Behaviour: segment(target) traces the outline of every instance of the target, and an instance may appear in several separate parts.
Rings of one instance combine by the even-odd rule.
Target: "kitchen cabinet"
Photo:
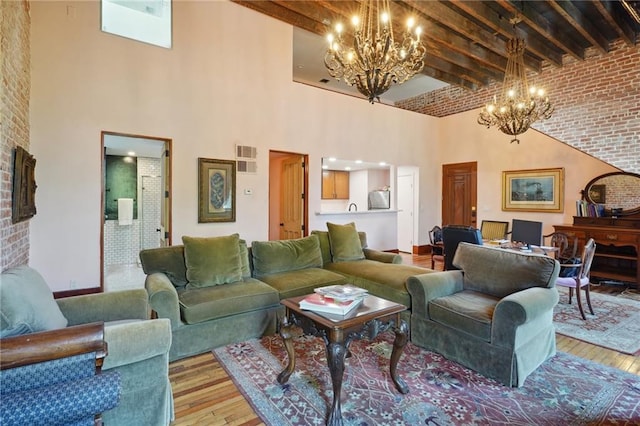
[[[350,176],[348,171],[344,171],[324,170],[322,176],[322,199],[349,199],[349,180]]]

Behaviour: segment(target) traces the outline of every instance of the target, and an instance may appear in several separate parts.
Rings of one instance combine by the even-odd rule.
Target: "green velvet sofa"
[[[280,309],[280,298],[277,290],[263,282],[251,277],[249,254],[246,242],[234,234],[230,236],[206,238],[183,237],[183,245],[141,250],[140,257],[143,269],[147,276],[145,283],[150,305],[158,318],[170,319],[173,338],[169,356],[171,361],[198,354],[223,345],[276,332],[277,313]]]
[[[0,337],[4,338],[36,332],[46,332],[67,327],[96,322],[104,322],[104,336],[108,352],[102,367],[102,371],[117,371],[121,379],[121,393],[118,405],[102,414],[104,423],[110,425],[153,426],[168,425],[173,418],[173,397],[168,375],[169,351],[172,336],[168,320],[150,320],[147,292],[142,289],[84,295],[54,300],[52,293],[42,276],[34,269],[26,266],[7,269],[0,276]]]
[[[412,303],[411,320],[411,340],[414,344],[439,353],[486,376],[494,379],[508,386],[522,386],[527,376],[546,360],[556,353],[555,328],[553,324],[553,309],[559,300],[555,284],[560,268],[557,261],[548,256],[527,254],[498,248],[461,243],[455,253],[453,264],[461,269],[409,277],[407,284]]]
[[[144,250],[139,253],[143,269],[147,276],[145,284],[149,297],[149,304],[158,317],[170,319],[173,336],[170,360],[180,359],[231,343],[276,332],[278,318],[285,311],[279,300],[310,293],[318,287],[350,282],[368,289],[370,293],[411,306],[405,284],[406,278],[412,274],[424,274],[431,270],[398,264],[402,260],[399,255],[366,249],[366,234],[355,232],[355,225],[338,225],[334,230],[334,237],[344,230],[353,240],[335,238],[331,247],[327,234],[316,230],[310,236],[292,240],[270,241],[254,241],[250,247],[237,235],[225,237],[199,238],[183,237],[183,245]],[[207,285],[194,287],[190,273],[199,263],[209,265],[240,262],[241,275],[231,274],[227,271],[213,270]],[[200,258],[191,255],[194,243],[200,244]],[[237,252],[239,261],[234,257],[221,257],[220,253]],[[355,252],[342,258],[345,249]],[[225,243],[217,247],[207,246],[221,241]],[[228,275],[220,278],[222,271]]]
[[[314,230],[310,233],[319,238],[323,261],[323,268],[330,271],[340,274],[346,278],[348,282],[360,287],[367,289],[369,293],[404,305],[409,309],[411,308],[411,299],[406,287],[406,281],[410,276],[431,273],[431,269],[402,264],[402,257],[398,254],[369,249],[365,232],[357,232],[362,250],[362,255],[357,254],[352,258],[346,259],[334,256],[336,249],[330,238],[330,234],[333,230],[325,231]]]

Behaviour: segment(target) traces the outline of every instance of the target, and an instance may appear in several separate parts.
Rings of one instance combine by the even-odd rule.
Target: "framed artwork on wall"
[[[35,169],[36,161],[34,157],[21,147],[17,146],[14,152],[13,187],[12,190],[12,223],[17,223],[28,219],[32,217],[36,214],[35,197],[36,186],[35,179]]]
[[[589,188],[589,197],[593,203],[604,204],[606,203],[606,184],[599,184],[597,185],[591,185]]]
[[[198,158],[198,181],[199,189],[198,212],[198,223],[219,222],[235,222],[236,214],[236,199],[235,195],[236,181],[236,165],[235,161]]]
[[[502,211],[510,211],[553,212],[563,212],[564,202],[563,203],[564,181],[564,168],[552,168],[550,169],[540,169],[509,171],[503,171],[502,175],[503,179],[502,190]]]

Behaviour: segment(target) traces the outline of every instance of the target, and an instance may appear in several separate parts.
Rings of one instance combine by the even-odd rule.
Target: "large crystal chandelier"
[[[401,84],[422,70],[424,66],[425,47],[420,41],[421,27],[414,28],[415,22],[413,18],[409,18],[402,43],[395,42],[393,31],[389,0],[366,0],[361,3],[358,15],[351,18],[354,29],[353,40],[348,45],[343,38],[344,27],[339,22],[335,27],[336,36],[328,34],[329,45],[324,61],[330,75],[338,80],[343,79],[348,85],[355,86],[372,104],[382,94],[387,91],[392,83]]]
[[[535,121],[549,119],[554,109],[543,89],[528,85],[524,63],[525,40],[516,37],[508,41],[506,46],[508,57],[501,98],[497,100],[494,94],[493,102],[489,103],[481,110],[477,122],[488,127],[497,126],[503,133],[514,136],[510,143],[519,142],[517,136],[525,132]]]

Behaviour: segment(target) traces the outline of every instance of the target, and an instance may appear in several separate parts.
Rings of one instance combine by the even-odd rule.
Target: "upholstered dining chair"
[[[483,240],[493,240],[506,239],[507,234],[508,230],[509,222],[499,221],[483,220],[481,223],[481,234]]]
[[[587,303],[591,314],[595,315],[590,300],[590,270],[596,248],[595,240],[591,237],[587,242],[584,248],[580,259],[580,263],[565,264],[561,264],[561,270],[560,275],[556,281],[556,286],[569,287],[569,303],[571,304],[574,288],[576,291],[576,297],[580,313],[583,320],[586,320],[581,298],[581,289],[584,288]],[[574,271],[573,274],[562,273],[567,270]],[[563,275],[573,275],[571,276],[561,276]]]
[[[480,230],[472,227],[461,225],[448,225],[443,228],[442,234],[445,258],[445,271],[450,270],[455,270],[460,269],[453,265],[453,261],[458,246],[460,242],[467,242],[472,244],[481,245],[483,244],[482,236]]]
[[[429,232],[429,237],[431,248],[431,269],[435,269],[435,263],[436,261],[444,263],[445,258],[444,253],[444,247],[442,237],[442,228],[436,224]]]

